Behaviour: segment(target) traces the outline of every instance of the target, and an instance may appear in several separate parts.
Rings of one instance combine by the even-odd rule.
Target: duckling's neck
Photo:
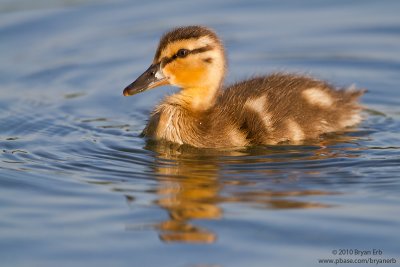
[[[199,87],[183,88],[180,92],[173,96],[178,102],[180,105],[184,106],[188,109],[194,111],[199,111],[199,112],[207,110],[213,106],[214,106],[219,90],[219,86],[217,87],[211,87],[205,88]]]

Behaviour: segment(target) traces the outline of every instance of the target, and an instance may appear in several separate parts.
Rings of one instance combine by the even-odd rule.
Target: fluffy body
[[[154,110],[142,135],[157,140],[164,140],[180,144],[186,144],[197,147],[210,148],[242,147],[251,145],[288,143],[298,143],[304,140],[317,138],[322,134],[340,131],[357,124],[361,121],[360,108],[357,101],[364,91],[352,89],[337,89],[325,82],[305,76],[280,73],[245,80],[224,88],[222,85],[226,70],[226,64],[224,48],[218,36],[210,29],[200,26],[188,26],[174,29],[164,35],[161,39],[152,64],[148,70],[124,90],[124,95],[132,95],[160,85],[169,84],[182,88],[179,92],[164,99]]]
[[[181,101],[176,95],[168,96],[153,112],[147,126],[143,131],[143,135],[157,140],[165,140],[181,144],[187,144],[197,147],[210,147],[214,148],[231,147],[266,144],[276,144],[284,142],[296,143],[308,139],[314,139],[325,133],[340,131],[361,122],[360,107],[355,100],[364,92],[356,90],[338,90],[326,83],[307,77],[280,73],[264,77],[259,77],[237,83],[220,91],[213,106],[206,110],[192,110],[189,104]]]

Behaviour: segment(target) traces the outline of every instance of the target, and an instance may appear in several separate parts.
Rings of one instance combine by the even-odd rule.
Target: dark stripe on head
[[[207,58],[202,60],[207,63],[212,63],[213,61],[213,59],[211,58]]]
[[[188,52],[186,56],[185,57],[191,54],[196,54],[206,52],[212,50],[213,50],[213,46],[209,45],[206,45],[206,46],[198,48],[192,50],[188,50]],[[164,57],[161,61],[161,66],[163,67],[171,62],[180,57],[176,54],[171,57]],[[205,62],[210,63],[212,62],[212,58],[211,58],[204,59]]]
[[[206,52],[212,50],[213,50],[214,47],[210,45],[208,45],[203,47],[202,47],[191,50],[190,49],[190,54],[194,54]]]
[[[207,36],[214,40],[218,43],[221,43],[219,39],[215,33],[211,30],[205,27],[199,26],[188,26],[176,28],[171,31],[167,32],[160,40],[154,59],[155,60],[159,59],[161,52],[167,45],[176,41],[190,39],[197,39],[204,36]]]

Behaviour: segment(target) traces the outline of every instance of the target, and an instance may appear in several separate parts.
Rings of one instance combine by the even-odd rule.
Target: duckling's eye
[[[185,49],[179,49],[177,53],[176,52],[176,56],[181,58],[185,57],[189,54],[189,50]]]

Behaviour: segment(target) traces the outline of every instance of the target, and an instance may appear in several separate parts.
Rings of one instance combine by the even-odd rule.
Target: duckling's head
[[[140,76],[123,91],[125,96],[133,95],[158,86],[169,84],[181,88],[182,92],[189,96],[197,97],[214,95],[221,85],[225,72],[225,56],[222,43],[213,30],[200,26],[187,26],[173,29],[173,30],[164,34],[159,43],[152,65]]]

